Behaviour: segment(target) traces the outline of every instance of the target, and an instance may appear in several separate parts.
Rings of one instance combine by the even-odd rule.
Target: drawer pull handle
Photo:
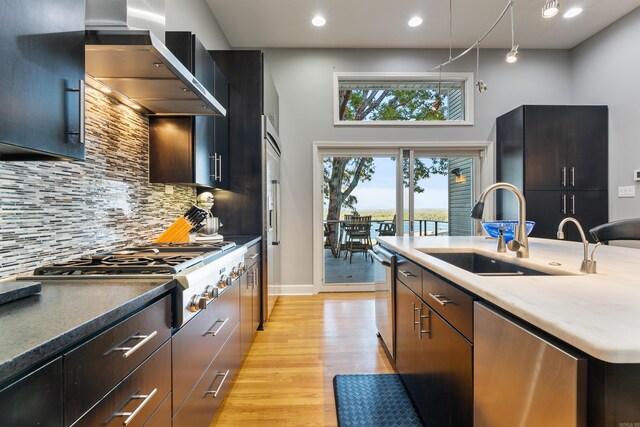
[[[148,335],[133,335],[128,339],[138,339],[142,340],[135,345],[136,346],[130,347],[117,347],[113,349],[116,351],[124,351],[123,358],[127,358],[134,354],[138,350],[157,335],[157,331],[154,331]]]
[[[209,391],[205,392],[205,395],[209,395],[209,394],[213,395],[213,398],[216,398],[220,391],[223,385],[226,380],[230,370],[225,371],[227,372],[220,372],[219,371],[215,378],[222,376],[222,380],[219,385],[216,389],[215,391]]]
[[[252,260],[256,259],[259,255],[259,253],[257,253],[249,257],[245,257],[246,260]]]
[[[409,270],[405,271],[399,270],[399,271],[403,276],[408,278],[409,277],[417,277],[417,275],[416,275],[410,271]]]
[[[447,306],[445,305],[454,303],[454,301],[450,300],[445,296],[447,295],[440,294],[434,295],[431,293],[429,293],[429,296],[436,301],[442,306]]]
[[[208,334],[215,336],[221,331],[229,320],[229,318],[225,318],[227,319],[220,319],[213,324],[222,323],[218,329],[217,330],[213,330],[213,329],[206,332],[205,335],[210,335]]]
[[[123,422],[123,426],[127,426],[139,413],[149,402],[157,392],[159,389],[155,388],[147,395],[135,395],[131,396],[129,400],[136,399],[144,399],[137,408],[131,412],[117,412],[112,415],[115,417],[127,417]]]

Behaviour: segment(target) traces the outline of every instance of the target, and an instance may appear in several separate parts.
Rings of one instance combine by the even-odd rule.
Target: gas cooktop
[[[54,276],[65,275],[70,276],[83,275],[145,275],[149,274],[162,275],[175,275],[198,263],[205,262],[220,253],[235,247],[235,243],[231,242],[205,243],[158,244],[136,247],[130,247],[104,254],[99,254],[77,258],[64,262],[50,264],[38,268],[34,271],[34,275],[43,276]]]

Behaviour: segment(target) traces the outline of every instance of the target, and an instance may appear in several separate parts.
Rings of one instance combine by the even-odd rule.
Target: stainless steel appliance
[[[110,96],[114,97],[127,105],[133,103],[145,113],[155,115],[226,115],[226,110],[218,101],[169,50],[163,43],[164,35],[164,0],[126,1],[128,0],[86,0],[86,36],[85,45],[87,82],[98,89],[111,88]]]
[[[280,246],[281,242],[280,223],[281,218],[280,213],[280,141],[276,131],[271,122],[267,117],[263,115],[262,120],[263,145],[265,166],[263,170],[263,192],[264,196],[263,221],[263,253],[266,253],[266,269],[267,285],[262,294],[264,303],[263,304],[267,311],[268,319],[280,293],[281,277],[281,263]]]
[[[194,243],[169,243],[127,248],[109,253],[82,257],[59,263],[50,264],[36,269],[32,278],[37,277],[39,281],[47,279],[60,279],[60,275],[68,279],[104,278],[115,275],[123,279],[156,278],[176,279],[181,286],[176,294],[176,304],[183,310],[177,310],[173,325],[179,328],[199,311],[206,308],[211,301],[218,297],[218,294],[244,271],[245,246],[236,246],[233,242],[198,242]]]
[[[508,427],[515,426],[586,426],[586,386],[587,363],[586,359],[541,337],[521,324],[501,314],[482,303],[474,303],[474,426]]]
[[[395,300],[394,284],[397,259],[396,255],[386,250],[377,244],[373,249],[368,251],[371,256],[376,262],[380,266],[385,269],[385,281],[381,282],[376,281],[375,286],[375,311],[376,325],[379,335],[392,358],[395,359],[395,347],[394,343],[395,327],[395,316],[394,312]]]

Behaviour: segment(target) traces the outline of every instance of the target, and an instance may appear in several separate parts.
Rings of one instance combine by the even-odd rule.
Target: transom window
[[[343,73],[335,72],[334,77],[334,125],[473,125],[473,82],[472,73]]]

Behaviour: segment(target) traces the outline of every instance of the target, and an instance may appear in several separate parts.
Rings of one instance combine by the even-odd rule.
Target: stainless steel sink
[[[552,273],[540,271],[484,255],[473,252],[431,252],[423,251],[429,255],[460,268],[480,276],[536,276],[559,275],[569,274],[570,273],[554,272]]]

